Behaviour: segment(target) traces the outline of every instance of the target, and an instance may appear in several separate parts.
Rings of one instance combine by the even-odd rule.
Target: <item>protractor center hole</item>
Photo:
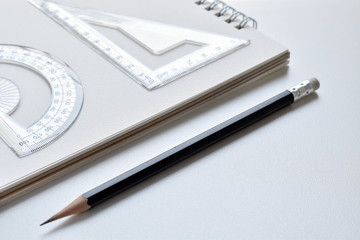
[[[51,91],[50,87],[47,82],[42,76],[35,72],[27,68],[16,65],[10,64],[0,63],[0,75],[10,80],[15,83],[18,87],[20,91],[20,103],[17,109],[11,115],[12,119],[13,118],[22,125],[27,127],[39,120],[44,113],[48,109],[51,99]]]

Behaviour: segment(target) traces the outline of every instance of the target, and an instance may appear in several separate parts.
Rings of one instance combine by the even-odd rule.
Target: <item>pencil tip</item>
[[[89,209],[90,207],[87,203],[87,199],[86,199],[81,196],[80,196],[71,203],[66,207],[46,221],[41,224],[40,225],[40,226],[44,225],[48,223],[67,216],[74,214],[83,212]]]
[[[52,218],[49,219],[46,221],[40,224],[40,226],[42,226],[48,223],[54,221],[50,219]]]

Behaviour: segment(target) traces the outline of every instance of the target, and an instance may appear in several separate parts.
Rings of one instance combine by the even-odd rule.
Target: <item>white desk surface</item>
[[[0,239],[222,239],[360,239],[360,118],[359,96],[360,82],[360,2],[356,0],[262,0],[246,1],[238,0],[227,2],[258,20],[260,30],[291,49],[291,62],[288,70],[279,72],[236,91],[120,150],[47,185],[0,208]],[[88,212],[39,227],[41,223],[80,194],[134,166],[233,116],[295,84],[315,75],[322,83],[318,93],[279,112],[123,194],[116,197]]]

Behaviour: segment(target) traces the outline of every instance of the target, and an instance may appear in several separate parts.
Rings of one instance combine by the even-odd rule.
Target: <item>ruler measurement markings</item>
[[[120,21],[122,16],[101,12],[101,11],[76,8],[47,1],[48,2],[40,1],[38,2],[30,1],[37,7],[69,31],[76,34],[95,49],[99,53],[106,56],[109,61],[122,70],[139,83],[146,86],[149,89],[155,88],[186,74],[207,64],[242,46],[247,45],[249,41],[210,34],[206,34],[191,30],[188,30],[187,35],[197,34],[197,37],[204,40],[207,36],[211,36],[212,44],[202,46],[202,49],[196,51],[192,54],[188,54],[187,58],[182,58],[158,69],[152,71],[138,61],[111,41],[90,26],[86,22],[109,26],[121,29],[121,24],[126,24]],[[173,31],[182,31],[182,28],[172,27]],[[212,52],[212,54],[207,54],[200,56],[203,52]],[[177,71],[169,71],[170,69],[174,70],[173,66],[176,66]],[[142,20],[137,20],[131,19],[134,21],[144,21]],[[193,42],[197,42],[195,39]]]

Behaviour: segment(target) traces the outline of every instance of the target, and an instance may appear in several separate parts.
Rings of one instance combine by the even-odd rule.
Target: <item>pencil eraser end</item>
[[[287,90],[292,93],[294,98],[294,102],[314,92],[318,89],[319,89],[320,85],[319,81],[315,78],[311,78],[298,84],[295,86]]]
[[[320,84],[320,83],[318,79],[316,78],[313,78],[309,79],[309,81],[311,86],[314,90],[315,92],[318,88],[319,90]]]

